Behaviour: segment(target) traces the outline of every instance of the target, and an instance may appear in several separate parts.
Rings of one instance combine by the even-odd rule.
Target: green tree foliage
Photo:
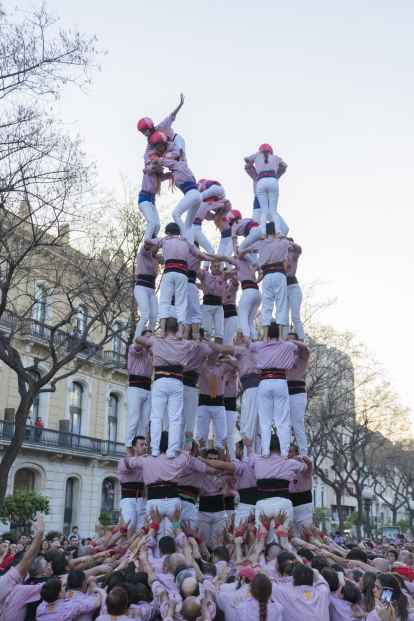
[[[1,521],[5,524],[9,522],[21,533],[25,532],[29,520],[34,519],[38,511],[45,515],[50,515],[50,503],[48,499],[35,491],[17,490],[14,494],[10,494],[5,497],[2,512],[0,516]]]

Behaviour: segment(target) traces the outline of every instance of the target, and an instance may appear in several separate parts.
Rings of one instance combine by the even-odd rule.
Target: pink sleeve
[[[248,462],[250,466],[254,467],[255,462],[256,462],[259,457],[259,455],[255,453],[251,453],[248,458]]]
[[[247,176],[251,177],[254,181],[257,177],[257,173],[255,168],[253,167],[249,167],[251,168],[245,168],[245,172],[249,175]]]
[[[155,337],[148,337],[146,341],[146,346],[149,347],[153,346],[155,342]]]
[[[129,463],[131,469],[133,468],[142,467],[143,461],[143,457],[131,457]]]
[[[262,345],[262,343],[258,342],[254,342],[256,343],[251,343],[249,347],[249,350],[254,353],[258,353]]]
[[[193,468],[196,472],[205,473],[206,473],[206,464],[202,462],[197,459],[196,458],[193,462]]]

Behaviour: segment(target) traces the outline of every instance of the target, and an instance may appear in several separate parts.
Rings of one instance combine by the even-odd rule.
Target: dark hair
[[[176,579],[179,574],[181,572],[189,569],[187,564],[185,563],[181,563],[181,564],[177,566],[174,572],[174,578]]]
[[[159,551],[164,555],[169,555],[175,553],[176,549],[175,542],[174,538],[170,536],[163,536],[159,541]]]
[[[345,570],[342,566],[337,563],[333,563],[331,566],[331,569],[335,570],[338,573],[342,573],[342,574],[346,575],[346,571]]]
[[[162,431],[161,435],[159,448],[160,452],[165,453],[167,452],[168,448],[168,431]]]
[[[360,592],[357,586],[351,582],[347,580],[344,585],[341,589],[341,593],[343,596],[344,600],[352,604],[358,604],[360,597]]]
[[[335,533],[337,535],[341,535],[341,531],[340,530],[336,530]]]
[[[200,326],[199,330],[199,334],[202,340],[204,338],[205,334],[205,330],[204,328]]]
[[[313,569],[315,569],[320,572],[325,568],[329,568],[329,564],[326,558],[322,556],[314,556],[314,557],[311,561],[311,565]]]
[[[357,568],[356,569],[352,569],[348,574],[348,575],[351,574],[353,579],[356,583],[358,583],[360,579],[364,574],[365,573],[361,570]]]
[[[278,554],[277,559],[278,566],[280,567],[280,565],[287,561],[296,559],[293,553],[286,551],[282,551],[282,552]]]
[[[134,437],[131,444],[135,447],[138,440],[145,440],[147,439],[143,436],[138,435]]]
[[[180,235],[180,227],[174,222],[170,222],[172,223],[167,224],[165,228],[165,233],[167,234],[176,235]]]
[[[271,435],[270,446],[270,452],[280,452],[280,443],[279,438],[277,434],[273,434]]]
[[[239,449],[243,449],[244,451],[244,445],[243,440],[239,440],[241,441],[236,442],[236,447]]]
[[[305,558],[310,561],[315,557],[315,554],[310,550],[306,548],[302,548],[297,551],[297,554],[303,558]]]
[[[56,548],[49,548],[44,555],[47,562],[49,563],[51,562],[61,554]]]
[[[213,550],[213,554],[218,560],[219,561],[224,561],[228,563],[230,559],[229,552],[228,548],[224,546],[218,546]]]
[[[297,444],[293,443],[294,442],[290,443],[290,447],[293,447],[294,452],[298,455],[299,455],[299,448]]]
[[[264,574],[260,573],[255,575],[251,582],[251,586],[250,587],[252,596],[259,602],[259,621],[266,621],[267,617],[267,604],[272,593],[272,584],[269,578]]]
[[[125,583],[121,586],[127,592],[128,598],[128,608],[133,604],[138,604],[138,594],[136,589],[134,585],[130,584],[131,583],[123,582]]]
[[[298,565],[299,561],[296,559],[292,560],[286,560],[282,563],[278,562],[278,570],[280,575],[283,576],[284,574],[288,576],[292,576],[294,568]]]
[[[372,572],[365,572],[362,578],[363,584],[362,588],[362,592],[364,595],[364,603],[365,611],[369,613],[374,610],[375,602],[373,591],[375,584],[376,578],[376,574]]]
[[[273,321],[270,323],[269,330],[269,338],[279,338],[279,328],[277,323]]]
[[[396,615],[400,617],[402,621],[407,621],[408,619],[409,612],[407,599],[405,595],[401,590],[399,582],[396,579],[392,574],[381,573],[376,576],[376,579],[380,581],[383,586],[384,587],[393,589],[392,601],[396,610]]]
[[[74,528],[75,530],[75,528],[78,529],[80,528],[76,525],[75,524],[72,528],[72,533]]]
[[[80,569],[76,569],[69,572],[67,579],[67,585],[68,589],[79,589],[86,580],[86,576],[84,572]]]
[[[52,565],[53,574],[56,575],[62,575],[65,573],[65,569],[67,565],[68,557],[65,553],[61,553],[53,560]]]
[[[313,586],[313,576],[314,576],[312,568],[307,565],[298,565],[293,572],[293,582],[294,586],[303,586],[301,585],[309,586]]]
[[[166,323],[166,331],[169,332],[177,332],[178,328],[178,322],[176,318],[174,317],[168,317]]]
[[[77,538],[79,541],[79,538],[77,534],[74,534],[70,536],[69,540],[70,542],[73,538]]]
[[[58,599],[61,590],[62,584],[61,580],[56,578],[52,578],[45,582],[42,587],[40,593],[41,598],[46,602],[50,604],[54,603]]]
[[[106,604],[107,610],[110,615],[120,615],[124,613],[128,607],[128,595],[126,590],[122,587],[119,586],[114,588],[106,598]]]
[[[145,334],[149,332],[149,333],[153,334],[153,330],[146,328],[141,332],[141,336],[144,336]]]
[[[358,546],[353,548],[347,553],[346,558],[346,559],[353,560],[359,560],[365,563],[369,562],[368,561],[367,553]]]
[[[275,235],[276,231],[275,228],[275,224],[272,220],[271,222],[267,222],[266,227],[266,234],[269,235]]]
[[[213,577],[217,576],[217,569],[214,563],[206,562],[201,566],[201,571],[203,575],[209,575]]]
[[[268,163],[268,159],[269,153],[267,150],[263,150],[264,160],[265,163]]]
[[[200,246],[199,242],[195,240],[193,241],[195,242],[193,242],[196,247],[199,248]]]
[[[295,340],[299,340],[298,334],[295,332],[289,332],[287,336],[294,336]]]
[[[337,572],[331,569],[324,569],[321,574],[322,576],[328,584],[331,592],[335,592],[338,590],[339,586],[339,578]]]
[[[213,448],[209,448],[206,452],[206,459],[209,454],[214,455],[220,456],[219,455],[219,453],[217,449]]]
[[[398,560],[399,554],[397,550],[393,548],[389,548],[387,551],[387,554],[391,553],[392,554],[393,554],[396,560]]]

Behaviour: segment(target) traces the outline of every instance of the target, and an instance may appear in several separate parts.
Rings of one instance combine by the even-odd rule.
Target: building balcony
[[[23,448],[42,449],[57,454],[75,454],[86,457],[109,460],[117,460],[125,456],[125,445],[121,443],[76,434],[65,431],[40,428],[34,426],[26,427],[25,436],[23,442]],[[15,426],[15,422],[4,420],[0,420],[0,444],[9,444],[14,434]]]
[[[111,350],[103,351],[103,364],[106,366],[110,366],[115,368],[119,370],[126,370],[126,361],[124,352],[119,352]]]

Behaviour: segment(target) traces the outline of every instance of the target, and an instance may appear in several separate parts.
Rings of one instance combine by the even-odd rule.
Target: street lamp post
[[[374,495],[374,492],[368,488],[364,488],[362,491],[362,497],[364,501],[365,510],[367,518],[367,533],[366,533],[368,538],[371,538],[371,531],[370,514],[372,499]]]
[[[413,534],[414,526],[414,499],[410,499],[408,502],[410,511],[410,528],[411,540],[413,540],[414,538],[414,532]]]

